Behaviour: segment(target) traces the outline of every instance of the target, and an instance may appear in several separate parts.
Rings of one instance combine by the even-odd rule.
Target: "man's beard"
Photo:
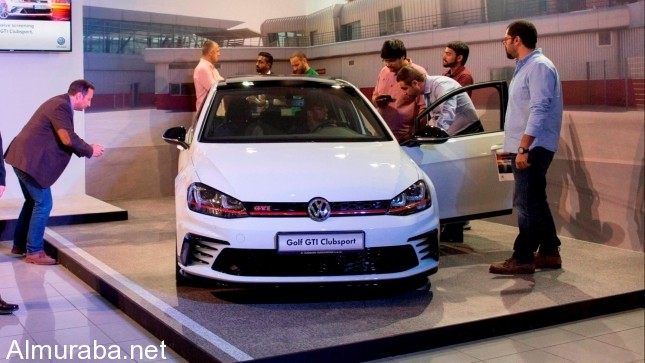
[[[443,67],[447,68],[454,67],[452,66],[456,65],[456,61],[455,61],[451,63],[449,63],[443,62]]]

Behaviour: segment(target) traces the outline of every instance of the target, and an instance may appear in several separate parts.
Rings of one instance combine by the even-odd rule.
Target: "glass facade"
[[[93,53],[106,53],[136,55],[142,55],[145,48],[199,48],[206,39],[198,34],[212,30],[200,27],[178,25],[140,22],[90,18],[84,18],[83,25],[83,36],[84,52]]]

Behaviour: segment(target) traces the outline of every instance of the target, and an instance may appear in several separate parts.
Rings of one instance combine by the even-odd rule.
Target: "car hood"
[[[421,178],[422,172],[396,142],[371,142],[369,143],[341,143],[227,144],[199,144],[192,152],[192,162],[199,180],[205,184],[240,200],[251,202],[306,202],[315,197],[322,197],[332,201],[371,200],[386,200],[394,197]]]

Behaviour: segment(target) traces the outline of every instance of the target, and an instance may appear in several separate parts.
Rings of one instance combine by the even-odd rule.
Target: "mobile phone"
[[[384,102],[389,102],[387,103],[394,102],[394,100],[390,95],[384,94],[386,95],[380,95],[376,97],[377,101]]]

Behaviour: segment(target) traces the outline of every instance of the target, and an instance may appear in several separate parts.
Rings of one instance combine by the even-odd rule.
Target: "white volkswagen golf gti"
[[[369,101],[356,87],[345,81],[310,77],[280,76],[254,76],[227,79],[214,86],[190,128],[176,127],[166,131],[162,138],[180,149],[178,174],[175,181],[178,283],[191,276],[213,279],[227,284],[370,283],[431,275],[438,270],[440,223],[508,213],[510,206],[510,184],[498,181],[495,151],[501,141],[501,132],[483,133],[479,141],[433,135],[427,127],[402,147]],[[451,172],[455,175],[430,175],[446,186],[446,194],[442,197],[429,176],[433,167],[440,173]],[[456,200],[476,196],[479,190],[482,205],[476,200],[461,202]],[[445,215],[439,214],[443,203],[452,203]],[[470,181],[478,186],[468,191],[464,181]],[[476,203],[479,207],[459,207]]]

